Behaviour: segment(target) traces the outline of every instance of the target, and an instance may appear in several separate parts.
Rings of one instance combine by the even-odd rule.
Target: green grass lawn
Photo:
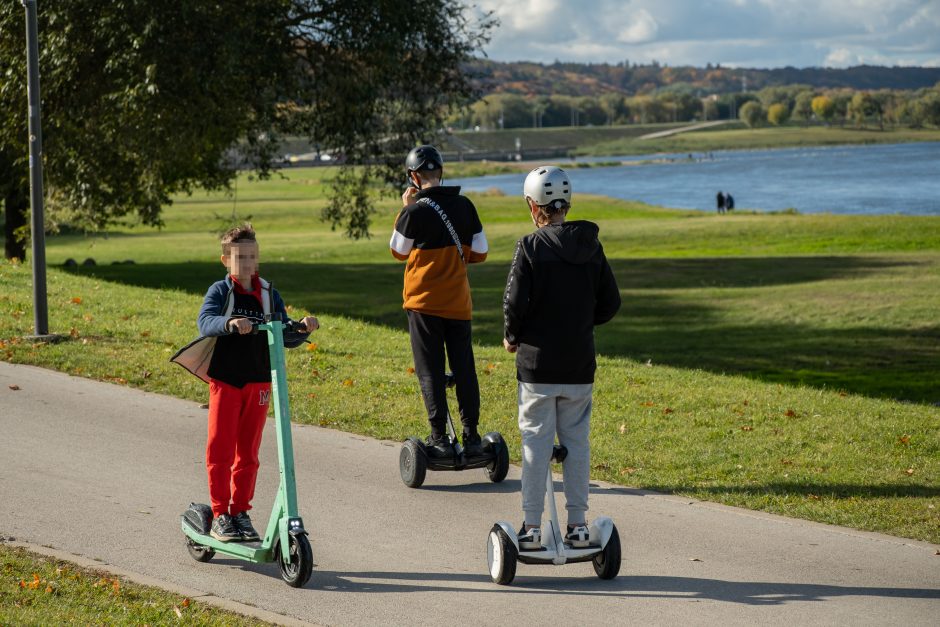
[[[625,302],[615,321],[597,330],[599,365],[592,436],[594,478],[815,520],[940,542],[940,335],[940,219],[923,217],[750,214],[727,216],[665,209],[598,197],[578,196],[571,217],[597,220]],[[60,344],[32,344],[19,338],[32,330],[29,266],[0,264],[0,358],[204,401],[207,387],[166,360],[195,334],[195,317],[207,286],[223,274],[216,235],[236,214],[251,217],[260,237],[262,273],[274,282],[297,315],[309,310],[323,323],[311,346],[288,352],[294,420],[395,440],[426,430],[401,307],[402,266],[388,255],[387,239],[397,209],[393,200],[382,201],[371,240],[351,242],[318,221],[328,169],[295,170],[268,182],[239,181],[237,198],[199,194],[167,209],[165,230],[119,227],[104,237],[62,235],[48,238],[50,327],[71,339]],[[532,227],[518,198],[479,194],[476,199],[492,247],[488,262],[471,268],[477,367],[480,374],[484,427],[507,435],[514,460],[519,460],[513,358],[501,349],[501,296],[514,241]],[[59,266],[68,258],[98,262],[69,272]]]
[[[265,625],[269,623],[224,610],[165,591],[132,583],[107,573],[87,569],[0,543],[0,625],[158,625],[181,624],[202,626]]]

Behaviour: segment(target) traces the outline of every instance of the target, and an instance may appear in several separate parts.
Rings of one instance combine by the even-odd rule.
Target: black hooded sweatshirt
[[[598,238],[598,225],[588,221],[572,221],[540,228],[519,240],[513,258],[504,295],[504,337],[509,343],[519,345],[516,355],[517,377],[521,382],[580,384],[593,383],[596,366],[593,328],[613,318],[621,304],[619,290]]]

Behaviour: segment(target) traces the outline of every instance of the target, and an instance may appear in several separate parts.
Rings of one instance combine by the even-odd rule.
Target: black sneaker
[[[463,448],[465,456],[470,457],[482,457],[485,453],[482,444],[482,440],[480,435],[475,431],[471,433],[463,433]]]
[[[565,538],[565,542],[569,544],[574,548],[582,548],[590,546],[590,529],[584,524],[581,525],[568,526]]]
[[[541,531],[539,527],[534,527],[527,530],[525,528],[525,522],[522,526],[517,535],[520,550],[537,550],[541,549]]]
[[[245,540],[250,541],[259,540],[260,536],[253,526],[250,518],[247,512],[243,511],[232,518],[233,524]]]
[[[426,449],[430,457],[441,458],[452,457],[454,453],[449,437],[443,434],[438,436],[431,434],[426,438]]]
[[[210,531],[210,536],[222,542],[239,541],[243,539],[242,535],[236,527],[233,519],[228,513],[223,513],[214,519]]]

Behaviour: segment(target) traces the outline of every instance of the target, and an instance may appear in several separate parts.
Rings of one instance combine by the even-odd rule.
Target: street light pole
[[[48,332],[48,317],[44,229],[42,146],[40,107],[39,64],[37,14],[37,0],[21,0],[25,9],[27,46],[29,159],[30,181],[31,231],[34,316],[34,339],[52,339]]]

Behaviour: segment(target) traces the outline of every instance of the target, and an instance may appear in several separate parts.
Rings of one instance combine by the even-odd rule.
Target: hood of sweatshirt
[[[600,247],[598,237],[599,227],[592,222],[580,220],[545,226],[535,230],[535,237],[548,246],[567,262],[574,264],[582,264],[587,262],[593,257]]]

